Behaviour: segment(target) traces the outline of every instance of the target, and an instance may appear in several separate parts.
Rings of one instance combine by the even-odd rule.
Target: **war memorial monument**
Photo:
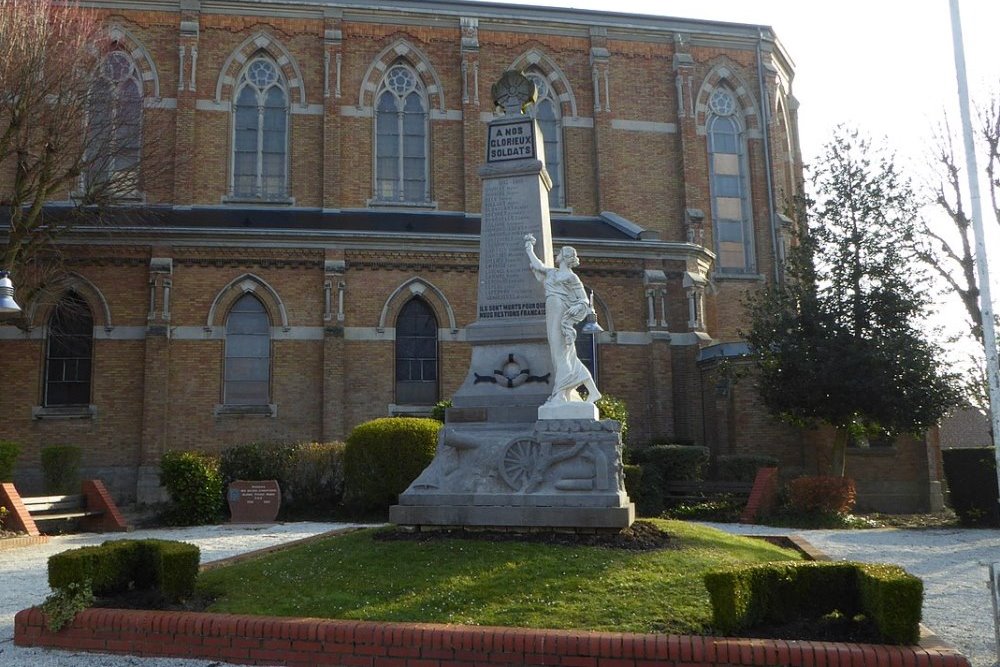
[[[580,263],[573,247],[564,247],[554,258],[548,202],[551,181],[544,167],[544,146],[538,124],[524,112],[536,97],[535,84],[518,72],[509,71],[492,87],[493,97],[500,115],[489,123],[486,163],[479,171],[483,186],[477,318],[466,330],[472,351],[470,368],[447,413],[435,458],[390,509],[390,520],[400,526],[465,526],[507,528],[621,529],[634,521],[634,508],[624,488],[620,423],[599,419],[595,401],[601,396],[590,373],[578,358],[575,349],[576,325],[593,313],[581,281],[571,270]],[[587,389],[586,400],[576,391],[581,385]]]

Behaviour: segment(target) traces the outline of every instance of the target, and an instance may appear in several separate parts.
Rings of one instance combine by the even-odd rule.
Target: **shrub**
[[[690,445],[663,444],[648,447],[637,455],[638,462],[646,469],[652,468],[655,473],[659,475],[662,480],[685,481],[703,481],[710,459],[710,452],[707,447]]]
[[[778,459],[772,456],[749,454],[736,454],[732,455],[721,455],[717,457],[716,462],[717,476],[719,480],[727,481],[754,482],[758,469],[766,467],[777,467],[779,463]]]
[[[850,618],[862,613],[871,620],[885,642],[911,645],[918,641],[923,589],[922,582],[897,566],[846,562],[778,562],[774,563],[735,566],[707,572],[704,580],[710,596],[715,630],[728,635],[762,624],[782,624],[801,619],[815,619],[836,611]]]
[[[230,483],[237,480],[276,480],[281,488],[283,495],[289,488],[288,474],[297,450],[301,445],[292,444],[261,443],[257,442],[230,447],[222,451],[219,461],[219,471],[222,481],[223,490],[227,489]]]
[[[0,482],[9,482],[13,480],[13,472],[15,463],[20,451],[20,446],[16,443],[12,441],[0,440]]]
[[[53,445],[41,449],[41,463],[43,471],[45,489],[47,494],[71,494],[80,492],[80,482],[79,467],[82,456],[82,451],[79,447],[68,445]]]
[[[56,591],[86,584],[97,596],[112,596],[135,590],[156,590],[168,601],[175,602],[189,597],[193,594],[199,567],[200,551],[197,546],[182,542],[154,539],[109,541],[102,544],[65,551],[48,558],[48,584]]]
[[[199,452],[181,451],[170,451],[163,455],[160,464],[160,482],[166,489],[170,497],[171,504],[164,517],[165,521],[172,525],[199,525],[219,522],[223,505],[223,487],[217,459]]]
[[[850,511],[854,506],[856,498],[856,491],[854,481],[850,478],[834,476],[815,476],[811,477],[800,477],[788,483],[788,501],[791,508],[796,511],[808,514],[844,514]]]
[[[345,444],[340,442],[308,443],[295,448],[285,474],[288,487],[282,492],[287,498],[287,505],[283,500],[283,508],[287,506],[289,510],[300,514],[311,515],[331,510],[342,501],[344,486],[344,470],[343,459]]]
[[[629,415],[626,403],[621,399],[611,395],[603,394],[601,398],[596,402],[601,419],[612,419],[621,423],[621,435],[623,443],[627,441],[628,425]]]
[[[962,524],[969,526],[979,526],[1000,527],[1000,506],[998,498],[995,454],[993,447],[980,447],[976,448],[948,449],[942,451],[944,468],[949,490],[950,503]]]
[[[431,418],[443,423],[446,421],[446,410],[454,405],[451,400],[441,400],[436,403],[431,412]]]
[[[631,501],[638,506],[640,505],[641,489],[643,473],[643,468],[638,465],[624,465],[623,468],[625,485],[626,491]]]
[[[344,453],[345,501],[361,510],[381,510],[395,502],[398,497],[432,460],[436,449],[438,431],[443,424],[433,419],[392,417],[373,420],[357,426],[348,436]]]
[[[703,479],[710,457],[707,447],[667,444],[650,446],[636,454],[635,459],[641,465],[643,470],[637,510],[642,516],[657,516],[664,510],[664,498],[663,485],[670,480],[682,480],[697,481]]]

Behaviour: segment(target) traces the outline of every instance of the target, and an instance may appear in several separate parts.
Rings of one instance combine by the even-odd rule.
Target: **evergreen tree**
[[[849,438],[922,432],[933,425],[959,400],[956,377],[938,363],[939,350],[929,339],[926,320],[928,305],[924,276],[907,252],[916,229],[916,201],[909,184],[896,170],[893,159],[853,132],[840,129],[827,146],[812,179],[816,199],[805,203],[810,220],[790,252],[783,284],[771,285],[748,299],[752,327],[746,336],[756,356],[758,388],[769,411],[783,419],[800,425],[829,424],[837,429],[832,473],[843,474],[845,449]]]

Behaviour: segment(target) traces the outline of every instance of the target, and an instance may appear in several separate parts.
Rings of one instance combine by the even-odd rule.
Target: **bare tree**
[[[144,98],[142,76],[127,50],[112,40],[97,13],[71,2],[49,0],[0,0],[0,203],[9,222],[4,246],[0,246],[0,266],[22,276],[58,259],[57,237],[73,227],[106,223],[110,207],[137,201],[145,183],[172,164],[168,158],[172,133],[158,126],[168,121],[165,113],[147,113],[157,106]],[[70,202],[55,213],[46,204],[54,201]]]
[[[971,324],[969,332],[982,348],[984,344],[983,315],[980,306],[980,291],[975,264],[975,242],[971,219],[962,185],[966,177],[959,157],[954,154],[953,133],[946,118],[935,135],[930,161],[935,178],[929,187],[932,201],[944,216],[926,217],[921,220],[921,232],[915,245],[917,256],[939,276],[962,304]],[[989,195],[994,221],[1000,226],[1000,99],[996,95],[979,111],[978,148],[984,153]],[[984,359],[971,357],[968,364],[974,371],[965,377],[964,392],[970,400],[980,405],[987,405]]]
[[[961,301],[972,324],[971,333],[979,343],[983,343],[983,323],[979,300],[979,290],[974,260],[974,240],[971,219],[966,209],[962,187],[962,171],[955,156],[950,128],[946,119],[941,128],[936,134],[932,156],[933,170],[937,177],[936,182],[931,187],[931,196],[934,203],[945,214],[950,226],[950,230],[940,230],[932,221],[925,217],[920,220],[921,234],[917,236],[916,255],[941,278]]]

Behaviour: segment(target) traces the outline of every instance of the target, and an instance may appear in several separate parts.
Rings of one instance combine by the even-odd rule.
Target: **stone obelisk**
[[[611,420],[585,419],[539,419],[539,409],[553,390],[554,371],[546,331],[546,290],[532,272],[525,246],[527,235],[537,239],[533,250],[545,265],[552,267],[553,257],[548,195],[552,183],[544,167],[544,144],[538,124],[524,112],[536,99],[535,85],[520,73],[508,71],[493,88],[493,98],[503,114],[489,123],[486,162],[480,170],[483,192],[477,320],[465,330],[472,349],[471,367],[448,412],[434,460],[390,508],[390,520],[398,525],[612,529],[627,527],[634,519],[634,509],[624,489],[620,424]]]

